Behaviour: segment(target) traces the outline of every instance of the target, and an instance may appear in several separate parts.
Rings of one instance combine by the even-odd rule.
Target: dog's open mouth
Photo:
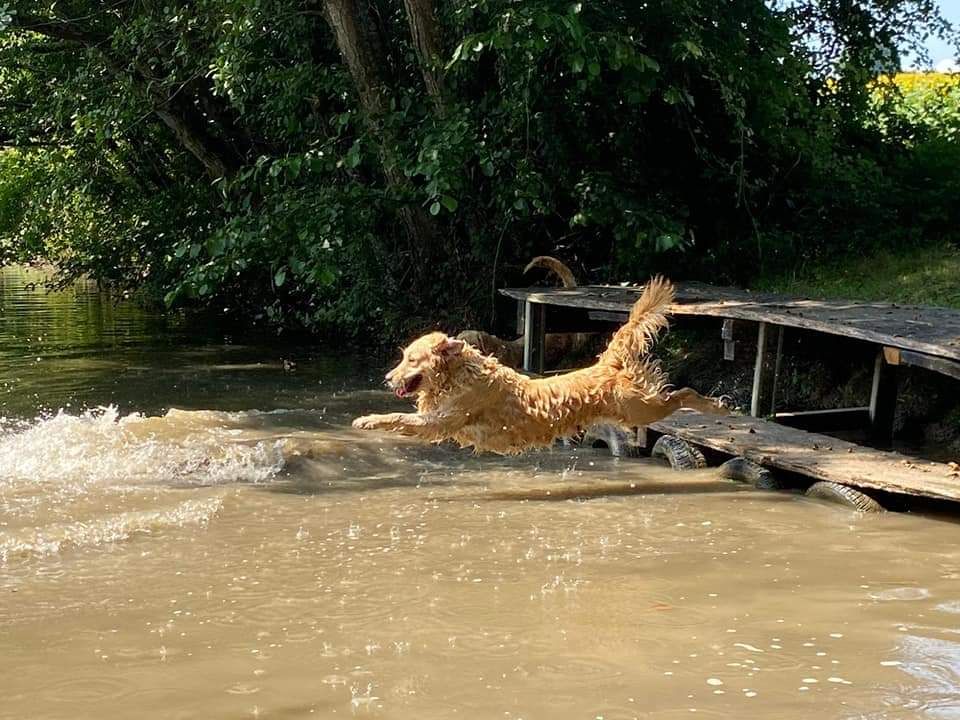
[[[394,392],[397,397],[400,398],[406,397],[416,392],[422,382],[422,375],[418,373],[404,382],[405,383],[395,388]]]

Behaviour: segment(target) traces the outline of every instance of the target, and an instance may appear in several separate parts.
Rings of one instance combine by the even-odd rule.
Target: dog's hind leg
[[[616,410],[617,420],[626,427],[642,427],[658,421],[670,415],[681,408],[688,408],[709,414],[729,415],[730,411],[717,400],[703,396],[688,387],[649,398],[639,396],[624,400]]]
[[[680,407],[693,409],[703,413],[709,414],[730,415],[730,410],[724,406],[720,400],[702,395],[690,388],[683,388],[679,390],[671,392],[669,402],[675,405],[675,409]]]

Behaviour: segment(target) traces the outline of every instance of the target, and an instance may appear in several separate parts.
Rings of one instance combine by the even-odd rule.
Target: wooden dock
[[[756,326],[756,346],[750,416],[722,420],[680,413],[650,427],[656,432],[675,435],[687,441],[733,455],[744,456],[766,466],[851,486],[960,501],[960,477],[949,465],[930,462],[846,442],[813,431],[869,428],[872,446],[890,446],[901,366],[912,366],[960,380],[960,310],[883,303],[789,297],[695,283],[679,284],[672,315],[717,317],[726,360],[734,357],[734,322]],[[873,381],[869,406],[796,412],[777,406],[777,386],[786,331],[816,332],[853,339],[874,346]],[[518,301],[518,329],[524,337],[524,369],[543,373],[545,333],[604,331],[623,323],[643,288],[639,286],[585,286],[574,288],[510,288],[500,292]]]
[[[759,293],[698,283],[682,283],[677,286],[677,301],[670,310],[675,315],[711,316],[725,319],[750,321],[781,327],[790,327],[849,337],[900,350],[902,364],[917,364],[960,379],[960,311],[945,308],[836,300],[817,300]],[[502,294],[517,300],[534,315],[542,314],[546,319],[544,329],[565,329],[571,322],[550,322],[546,310],[551,307],[585,311],[587,320],[622,323],[642,291],[642,287],[584,286],[575,288],[530,288],[502,289]],[[927,357],[918,358],[917,353]]]
[[[960,501],[960,472],[946,464],[926,461],[892,452],[868,448],[825,435],[808,432],[747,416],[718,418],[691,411],[681,411],[649,427],[658,433],[674,435],[694,444],[703,446],[734,456],[744,457],[761,465],[803,475],[818,480],[826,480],[856,487],[956,501]]]

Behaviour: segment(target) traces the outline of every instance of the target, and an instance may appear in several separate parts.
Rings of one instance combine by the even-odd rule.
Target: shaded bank
[[[958,178],[956,93],[949,78],[937,83],[876,83],[876,73],[897,70],[899,52],[917,47],[928,33],[953,39],[933,3],[901,0],[868,9],[848,3],[689,0],[651,3],[483,0],[479,2],[321,0],[103,5],[79,0],[61,17],[40,2],[17,0],[0,25],[0,262],[43,258],[55,261],[68,279],[85,274],[145,290],[170,304],[203,305],[273,326],[299,327],[360,342],[398,339],[438,323],[448,329],[496,326],[495,287],[518,282],[522,264],[542,251],[579,263],[596,281],[640,280],[651,272],[743,284],[762,272],[871,246],[903,246],[956,233]]]

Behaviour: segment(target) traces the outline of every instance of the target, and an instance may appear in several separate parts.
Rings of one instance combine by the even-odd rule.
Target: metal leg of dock
[[[755,417],[765,417],[774,414],[776,401],[776,388],[780,367],[783,343],[783,326],[771,325],[765,322],[760,322],[758,330],[757,354],[756,358],[751,403],[751,415]]]
[[[544,370],[545,348],[545,322],[546,308],[544,304],[526,301],[524,309],[523,360],[523,369],[528,372],[542,374]]]
[[[882,348],[876,357],[869,410],[871,433],[871,439],[874,444],[881,447],[887,447],[892,445],[898,386],[898,366],[886,362]]]

